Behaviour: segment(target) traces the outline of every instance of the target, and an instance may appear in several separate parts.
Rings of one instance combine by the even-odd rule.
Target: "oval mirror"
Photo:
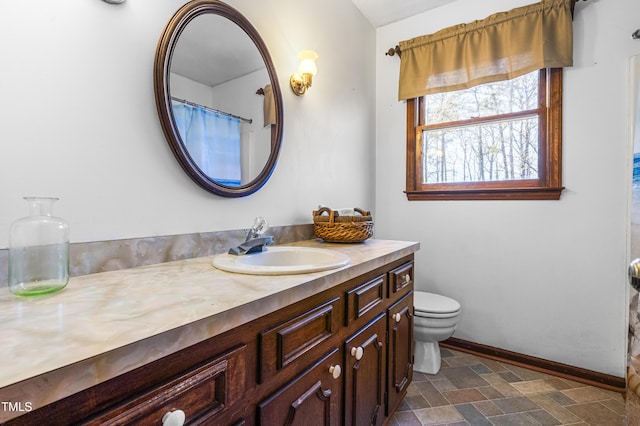
[[[186,4],[178,10],[165,27],[158,43],[154,66],[154,85],[157,109],[164,134],[173,153],[182,168],[202,188],[214,194],[229,197],[246,196],[258,190],[266,183],[274,169],[280,149],[283,125],[283,103],[277,76],[267,48],[257,31],[243,15],[229,5],[219,1],[196,0]]]

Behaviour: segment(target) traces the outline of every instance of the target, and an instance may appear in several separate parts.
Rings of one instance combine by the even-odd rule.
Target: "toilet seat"
[[[416,291],[414,294],[414,313],[416,316],[433,318],[448,318],[459,314],[461,307],[460,303],[453,299],[438,294]]]

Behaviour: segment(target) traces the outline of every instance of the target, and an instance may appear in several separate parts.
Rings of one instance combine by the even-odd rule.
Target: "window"
[[[562,69],[555,68],[536,71],[511,80],[482,84],[465,90],[431,94],[407,100],[407,195],[409,200],[488,199],[559,199],[561,191],[561,139]]]

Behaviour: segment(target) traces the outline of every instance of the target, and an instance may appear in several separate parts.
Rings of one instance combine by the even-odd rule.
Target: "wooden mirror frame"
[[[154,88],[157,111],[165,137],[177,161],[190,178],[206,191],[224,197],[240,197],[250,195],[262,187],[270,177],[275,167],[281,146],[283,131],[283,100],[275,69],[266,45],[253,25],[238,11],[225,3],[214,0],[194,0],[181,7],[167,23],[158,42],[154,64]],[[255,44],[266,66],[272,88],[275,104],[276,124],[271,125],[271,152],[266,164],[258,176],[249,182],[236,187],[221,184],[212,179],[201,170],[190,156],[176,126],[172,109],[170,87],[170,69],[172,56],[180,34],[193,19],[204,14],[213,14],[226,18],[240,27]]]

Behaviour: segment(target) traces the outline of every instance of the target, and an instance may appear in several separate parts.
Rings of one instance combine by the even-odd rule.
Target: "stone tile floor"
[[[437,425],[457,426],[468,425],[474,426],[531,425],[578,425],[623,426],[625,407],[622,394],[590,386],[477,356],[442,348],[442,368],[435,376],[414,372],[413,381],[404,400],[387,425],[392,426]]]

